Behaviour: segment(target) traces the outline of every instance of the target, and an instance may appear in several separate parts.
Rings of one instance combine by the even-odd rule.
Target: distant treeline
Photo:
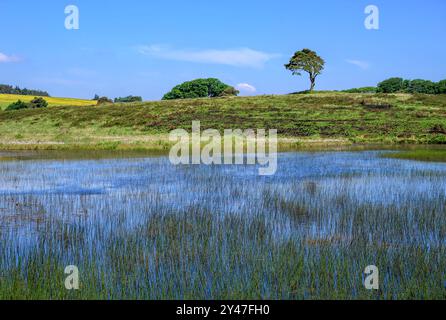
[[[138,102],[142,102],[143,100],[141,96],[130,96],[132,95],[125,97],[119,97],[112,100],[107,97],[100,97],[100,96],[96,94],[93,99],[94,100],[98,101],[98,104],[109,103],[125,103]]]
[[[138,102],[142,102],[142,97],[138,96],[126,96],[128,97],[123,97],[115,98],[114,101],[116,103],[121,103]]]
[[[344,92],[353,93],[411,93],[434,94],[446,94],[446,79],[438,82],[433,82],[429,80],[418,79],[412,80],[408,80],[401,78],[394,77],[383,81],[378,84],[377,87],[371,87],[355,88],[347,90],[344,90]]]
[[[0,85],[0,94],[10,94],[23,95],[42,96],[49,97],[50,95],[45,91],[28,89],[24,88],[22,89],[17,86],[14,87],[9,85],[1,84]]]
[[[359,88],[354,88],[346,90],[341,91],[343,92],[350,93],[376,93],[378,88],[376,87],[361,87]]]

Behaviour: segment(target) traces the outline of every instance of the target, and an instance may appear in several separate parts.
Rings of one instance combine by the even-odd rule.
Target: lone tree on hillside
[[[324,69],[325,61],[313,51],[309,49],[303,49],[303,50],[296,52],[288,64],[284,65],[286,69],[291,71],[293,75],[299,75],[300,77],[302,71],[307,72],[310,78],[311,86],[309,92],[313,91],[314,87],[315,87],[316,77],[321,74],[322,70]]]
[[[236,96],[239,92],[234,88],[224,83],[217,79],[213,78],[207,79],[198,79],[186,82],[183,83],[173,88],[171,91],[164,95],[163,100],[179,99],[196,98],[210,98],[228,96]]]

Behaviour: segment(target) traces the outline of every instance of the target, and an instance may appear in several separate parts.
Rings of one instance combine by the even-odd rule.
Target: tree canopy
[[[181,99],[194,98],[203,98],[207,97],[209,98],[225,96],[230,96],[228,95],[236,96],[239,92],[234,88],[224,83],[217,79],[213,78],[209,78],[207,79],[198,79],[190,81],[185,82],[179,85],[174,87],[171,91],[164,95],[163,100]]]
[[[316,81],[317,76],[319,76],[324,68],[325,62],[317,53],[309,49],[303,49],[303,50],[296,52],[291,59],[289,63],[285,65],[286,69],[291,71],[293,75],[297,75],[301,76],[302,72],[306,72],[309,74],[311,86],[310,87],[310,93],[314,89]]]
[[[446,94],[446,80],[442,80],[437,83],[438,89],[438,93],[442,94]]]
[[[438,92],[438,88],[437,84],[433,82],[428,80],[417,79],[409,82],[407,88],[405,88],[408,93],[418,93],[433,94],[437,94]]]
[[[407,84],[404,80],[404,79],[396,77],[394,77],[383,81],[378,84],[378,92],[383,93],[391,93],[402,92]]]

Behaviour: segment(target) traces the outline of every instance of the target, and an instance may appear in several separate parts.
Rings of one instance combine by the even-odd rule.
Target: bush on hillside
[[[47,101],[40,97],[35,97],[28,105],[29,108],[46,108],[48,105]]]
[[[163,100],[181,99],[194,98],[202,98],[209,97],[207,98],[218,97],[224,95],[237,95],[239,92],[232,87],[224,83],[217,79],[213,78],[207,79],[198,79],[191,81],[185,82],[173,88],[171,91],[164,95]]]
[[[100,97],[97,101],[97,105],[109,104],[113,104],[113,100],[112,100],[107,97]]]
[[[17,101],[11,104],[5,109],[6,111],[17,110],[24,109],[28,108],[28,104],[20,100]]]

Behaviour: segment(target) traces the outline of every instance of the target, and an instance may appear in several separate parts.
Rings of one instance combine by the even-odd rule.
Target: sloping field
[[[202,130],[209,128],[217,129],[221,132],[225,129],[277,129],[280,137],[295,142],[319,142],[330,141],[335,143],[412,143],[439,144],[446,143],[446,95],[414,95],[406,94],[382,95],[335,93],[318,93],[307,95],[292,95],[163,101],[83,107],[63,106],[49,108],[0,112],[0,148],[29,148],[43,145],[54,148],[87,146],[94,147],[100,145],[106,148],[143,148],[156,146],[162,148],[166,148],[168,132],[179,127],[190,131],[193,120],[201,121]]]
[[[91,100],[87,100],[68,98],[44,97],[43,97],[49,104],[49,106],[64,106],[68,105],[75,106],[84,106],[93,105],[96,103]],[[0,94],[0,110],[4,110],[8,105],[19,100],[26,102],[28,102],[35,98],[34,96],[22,95]]]

